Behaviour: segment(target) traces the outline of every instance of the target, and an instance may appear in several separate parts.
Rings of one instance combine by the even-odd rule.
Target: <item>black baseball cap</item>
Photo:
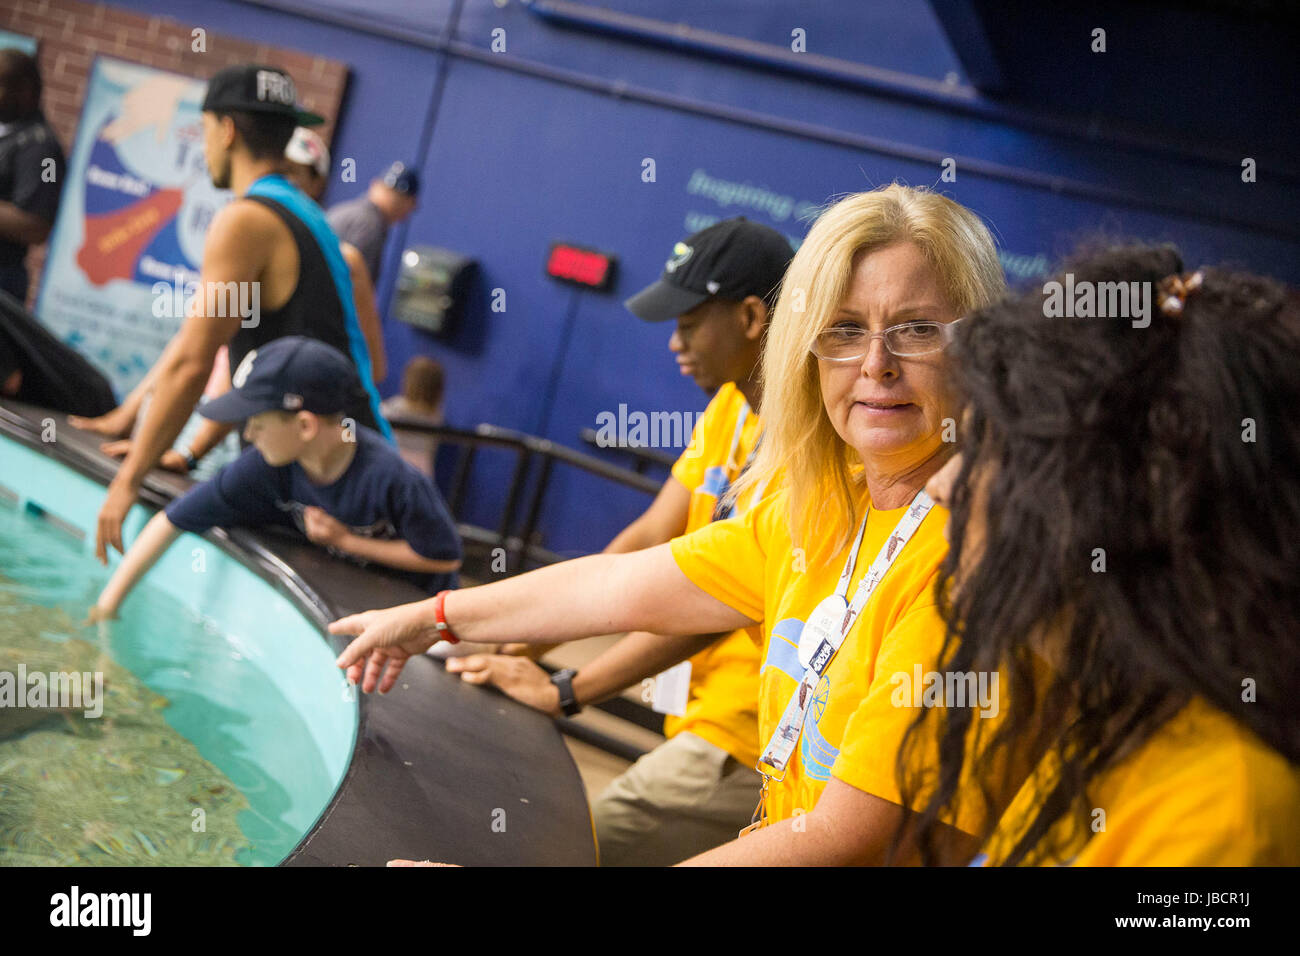
[[[646,321],[656,322],[674,319],[712,297],[740,301],[752,294],[767,300],[781,281],[794,253],[787,239],[773,228],[740,217],[721,221],[693,234],[676,244],[659,280],[625,301],[625,306],[634,314]]]
[[[298,126],[317,125],[324,122],[324,117],[298,108],[296,87],[288,73],[278,68],[262,65],[237,65],[221,70],[209,80],[201,111],[268,113],[294,119]]]
[[[323,415],[338,414],[355,405],[363,388],[353,364],[342,352],[318,340],[301,336],[289,336],[276,339],[247,353],[233,373],[232,390],[199,406],[200,415],[215,421],[234,424],[259,413],[272,410],[297,411],[303,410]]]
[[[418,196],[419,190],[419,178],[417,172],[398,160],[392,164],[383,176],[382,183],[398,192],[408,195],[414,198]]]

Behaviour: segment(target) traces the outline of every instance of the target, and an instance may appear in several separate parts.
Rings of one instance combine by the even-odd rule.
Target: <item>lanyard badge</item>
[[[865,531],[867,515],[862,520],[834,593],[821,601],[808,617],[800,636],[798,655],[804,673],[763,753],[757,768],[764,778],[764,795],[769,780],[779,781],[783,779],[801,732],[818,683],[876,588],[932,507],[934,501],[923,491],[919,491],[856,588],[851,604],[845,599]],[[755,818],[763,816],[761,806]]]

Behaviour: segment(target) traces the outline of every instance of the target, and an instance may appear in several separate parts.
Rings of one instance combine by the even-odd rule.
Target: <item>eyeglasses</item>
[[[861,362],[868,353],[871,342],[876,338],[882,338],[888,351],[899,357],[915,357],[940,351],[953,341],[955,327],[963,320],[959,319],[949,323],[918,321],[903,323],[880,332],[872,332],[858,325],[845,323],[824,330],[817,335],[810,352],[818,358],[830,362]]]

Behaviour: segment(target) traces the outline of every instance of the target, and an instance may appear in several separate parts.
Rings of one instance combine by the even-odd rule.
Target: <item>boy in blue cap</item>
[[[148,523],[101,594],[90,614],[93,619],[112,617],[130,590],[181,531],[200,533],[212,527],[283,525],[293,527],[334,554],[399,570],[416,585],[432,593],[455,586],[462,555],[461,545],[445,503],[429,478],[402,460],[398,450],[373,430],[344,417],[343,410],[353,406],[361,385],[352,363],[339,351],[315,339],[293,336],[276,339],[248,354],[232,376],[232,390],[200,407],[201,414],[220,423],[245,422],[245,436],[252,446],[213,477],[174,501]]]

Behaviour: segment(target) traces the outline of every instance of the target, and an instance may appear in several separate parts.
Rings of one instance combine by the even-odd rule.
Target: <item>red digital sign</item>
[[[546,266],[546,274],[555,279],[595,290],[605,290],[611,286],[616,259],[611,255],[561,242],[554,242],[551,247]]]

